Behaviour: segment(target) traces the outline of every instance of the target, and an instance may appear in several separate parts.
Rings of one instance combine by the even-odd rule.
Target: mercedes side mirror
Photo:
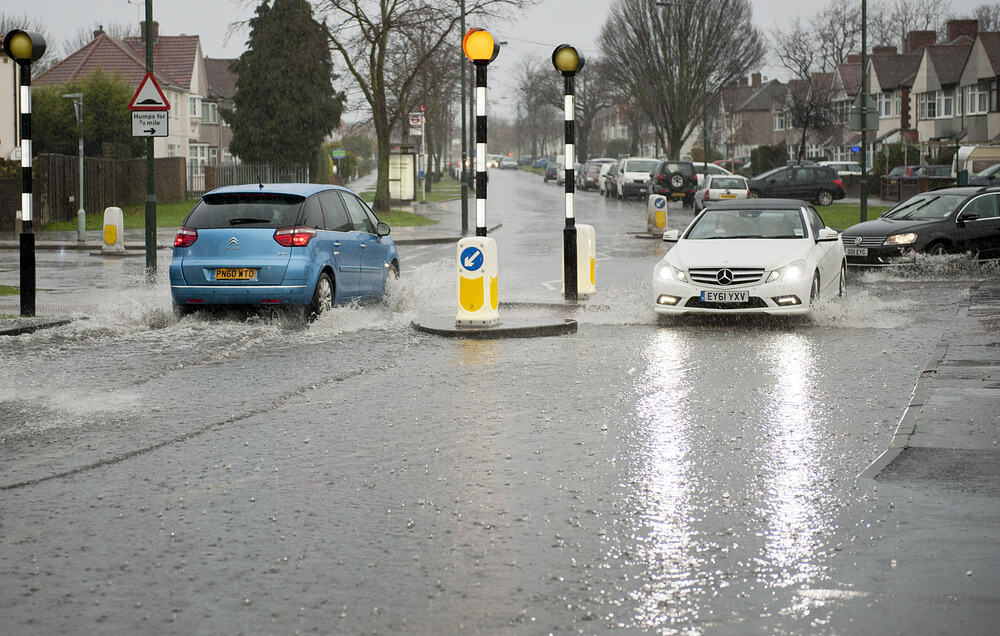
[[[668,230],[663,233],[662,240],[665,242],[672,242],[676,243],[679,239],[679,230],[675,229],[671,229],[673,230]]]

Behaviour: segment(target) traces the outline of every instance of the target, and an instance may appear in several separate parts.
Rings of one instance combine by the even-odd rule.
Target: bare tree
[[[46,51],[40,59],[32,63],[32,74],[36,75],[56,63],[58,59],[55,53],[55,44],[44,22],[34,17],[24,14],[17,15],[0,12],[0,38],[11,30],[18,29],[38,33],[43,37],[46,43]]]
[[[1000,2],[993,4],[983,4],[976,7],[972,12],[972,17],[976,18],[979,22],[979,30],[992,32],[1000,30]]]
[[[527,134],[532,157],[537,157],[546,150],[549,139],[554,139],[557,133],[557,109],[552,100],[551,89],[547,90],[551,81],[551,75],[554,71],[548,71],[544,66],[552,66],[546,61],[528,61],[522,69],[517,85],[518,97],[518,126]]]
[[[798,17],[790,21],[785,28],[776,27],[771,36],[772,48],[779,62],[796,78],[808,78],[812,72],[833,72],[838,64],[845,62],[849,54],[860,51],[861,14],[859,5],[851,0],[833,0],[805,23]]]
[[[330,45],[343,59],[349,73],[354,79],[371,109],[376,139],[378,171],[374,208],[378,211],[389,210],[388,174],[390,139],[393,130],[405,115],[415,83],[423,65],[449,42],[454,43],[462,34],[455,34],[462,16],[453,0],[323,0],[315,3],[317,14],[326,17],[325,25]],[[466,13],[482,19],[496,15],[507,9],[523,7],[530,0],[467,0]],[[410,49],[413,33],[428,34],[426,45],[416,52]]]
[[[884,0],[869,4],[868,26],[869,32],[869,46],[881,45],[896,46],[901,50],[909,32],[915,30],[931,30],[938,31],[950,7],[948,0]]]
[[[702,100],[758,66],[764,55],[763,37],[751,23],[752,10],[748,0],[712,0],[696,3],[679,0],[663,8],[650,0],[616,0],[611,6],[599,40],[603,57],[622,61],[615,66],[619,73],[618,79],[631,97],[630,101],[640,108],[665,138],[665,146],[669,155],[676,157],[684,140],[701,120]]]
[[[610,74],[603,59],[599,58],[594,60],[586,60],[584,67],[575,77],[574,88],[576,115],[576,149],[581,160],[587,158],[590,151],[590,138],[596,117],[604,110],[615,105],[617,96],[613,82],[609,81]],[[556,108],[561,110],[564,103],[564,82],[561,74],[549,65],[543,64],[540,70],[541,75],[537,82],[537,89],[542,91],[546,100]]]

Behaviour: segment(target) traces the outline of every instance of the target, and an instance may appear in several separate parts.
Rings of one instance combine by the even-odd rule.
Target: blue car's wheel
[[[309,320],[314,320],[332,307],[334,294],[333,282],[328,273],[322,272],[317,282],[312,301],[307,308],[306,317]]]

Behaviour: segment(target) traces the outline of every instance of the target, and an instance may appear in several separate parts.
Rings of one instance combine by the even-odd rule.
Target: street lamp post
[[[19,67],[19,80],[22,183],[22,230],[20,236],[20,315],[30,317],[35,315],[36,283],[35,237],[33,232],[31,106],[31,64],[44,54],[46,47],[45,41],[41,34],[12,29],[4,37],[3,48],[6,53]]]
[[[702,113],[703,119],[702,123],[703,151],[703,178],[707,179],[708,133],[708,120],[707,109],[708,87],[708,78],[705,66],[705,52],[701,50],[700,71],[702,75]],[[706,20],[705,11],[700,12],[699,33],[699,43],[702,49],[706,49],[705,42],[705,28]],[[693,2],[685,2],[658,0],[656,6],[666,7],[671,6],[699,6]]]
[[[78,193],[79,199],[79,205],[77,213],[78,233],[78,243],[85,244],[85,226],[86,222],[85,218],[84,195],[84,152],[83,129],[83,93],[63,94],[63,98],[72,99],[77,120],[78,126],[78,147],[79,169],[79,189]]]

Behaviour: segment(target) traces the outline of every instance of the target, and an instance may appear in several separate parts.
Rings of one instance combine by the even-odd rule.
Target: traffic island
[[[554,336],[575,333],[577,329],[577,321],[570,319],[518,318],[505,318],[496,324],[488,326],[475,326],[457,325],[454,317],[433,317],[411,321],[411,326],[418,331],[444,337],[477,339],[525,338]]]

